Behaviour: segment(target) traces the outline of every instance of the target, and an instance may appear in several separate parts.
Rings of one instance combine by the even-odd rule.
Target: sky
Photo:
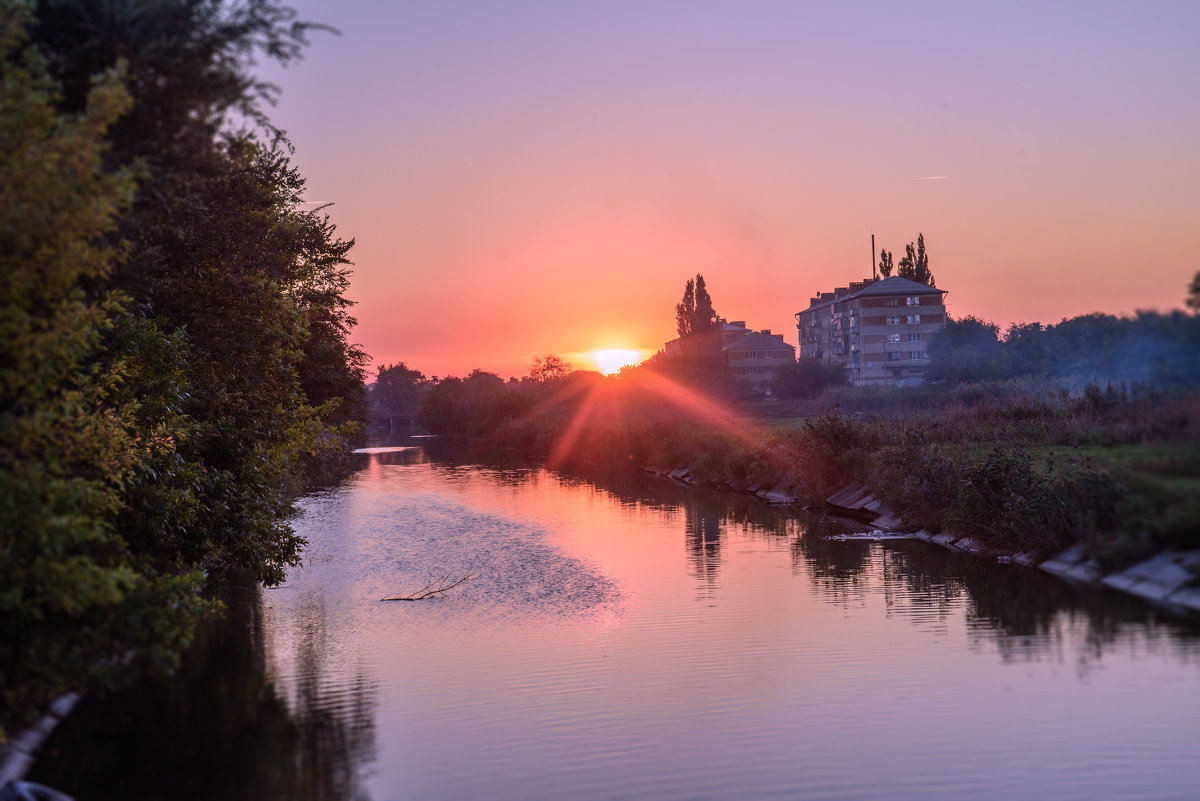
[[[402,362],[431,376],[462,375],[477,367],[508,377],[526,375],[534,355],[556,353],[586,367],[586,353],[601,348],[656,350],[675,335],[674,309],[688,277],[703,273],[719,315],[796,339],[795,316],[819,292],[871,275],[871,236],[898,259],[921,232],[951,316],[973,315],[999,323],[1054,322],[1083,313],[1179,308],[1200,255],[1200,2],[893,3],[642,0],[635,2],[388,2],[384,0],[301,0],[300,17],[335,27],[340,36],[314,32],[304,60],[285,68],[263,63],[257,73],[283,89],[271,119],[290,134],[311,202],[324,202],[341,235],[356,239],[351,296],[359,322],[354,336],[378,366]]]

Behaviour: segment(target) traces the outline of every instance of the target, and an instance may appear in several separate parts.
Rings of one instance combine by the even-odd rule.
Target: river
[[[144,683],[106,701],[87,702],[54,734],[32,777],[87,799],[742,799],[1196,799],[1200,792],[1200,625],[1110,592],[1074,586],[1025,568],[953,554],[922,543],[831,542],[829,524],[736,496],[708,494],[635,472],[586,481],[535,468],[506,469],[432,461],[415,448],[376,454],[342,486],[305,497],[295,526],[309,541],[302,563],[279,588],[234,587],[227,625],[210,633],[174,680]],[[441,598],[416,602],[381,601],[440,579],[471,578]]]

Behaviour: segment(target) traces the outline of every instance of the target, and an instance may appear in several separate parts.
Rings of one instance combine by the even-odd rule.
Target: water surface
[[[539,470],[436,464],[414,450],[377,455],[343,486],[304,498],[296,527],[309,541],[303,565],[284,584],[244,603],[238,629],[251,634],[208,647],[208,662],[174,684],[139,693],[149,711],[122,713],[127,734],[97,734],[118,724],[111,710],[71,724],[38,771],[67,790],[89,785],[93,797],[449,799],[1010,798],[1196,799],[1200,780],[1200,640],[1194,621],[1165,617],[1140,602],[916,543],[828,542],[819,523],[742,498],[711,496],[635,473],[593,483]],[[473,578],[441,599],[410,603],[379,600],[448,576]],[[147,778],[128,767],[131,752],[159,764]],[[229,649],[242,656],[229,667],[218,660]]]

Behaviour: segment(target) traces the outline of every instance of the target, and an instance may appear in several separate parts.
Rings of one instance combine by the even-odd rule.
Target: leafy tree
[[[680,338],[692,335],[695,316],[695,279],[688,279],[685,285],[685,289],[682,300],[676,307],[677,333]]]
[[[956,320],[949,320],[945,329],[932,337],[928,347],[930,365],[926,372],[927,379],[954,382],[972,380],[987,380],[1000,377],[1001,346],[996,325],[971,316]]]
[[[1000,368],[1000,373],[1006,377],[1022,375],[1044,375],[1051,371],[1052,357],[1043,326],[1039,323],[1013,324],[1004,335]]]
[[[894,268],[893,256],[891,252],[881,248],[880,253],[879,271],[883,278],[887,278],[891,276]]]
[[[570,375],[573,371],[570,365],[562,358],[553,354],[548,354],[541,356],[535,357],[532,363],[529,378],[533,382],[539,383],[558,382]]]
[[[706,333],[716,328],[718,318],[706,287],[705,280],[701,274],[697,274],[695,278],[687,280],[682,301],[676,306],[677,332],[681,338]]]
[[[410,369],[402,362],[394,365],[383,365],[378,368],[376,379],[371,390],[371,398],[372,414],[378,417],[417,415],[424,392],[429,388],[426,377],[421,371]]]
[[[718,327],[718,316],[713,306],[712,300],[706,288],[705,279],[701,274],[697,274],[695,280],[695,307],[692,328],[692,334],[702,334],[710,332]]]
[[[907,278],[932,287],[936,286],[933,275],[930,271],[923,235],[919,233],[915,249],[912,243],[906,244],[906,255],[900,260],[898,273],[900,277]]]
[[[1200,271],[1198,271],[1191,281],[1188,290],[1188,294],[1185,300],[1185,304],[1196,313],[1200,313]]]
[[[847,385],[849,381],[848,371],[843,366],[827,364],[817,358],[801,357],[795,363],[778,367],[771,382],[772,395],[783,398],[817,398],[828,388]]]
[[[674,356],[650,360],[649,368],[670,373],[676,377],[694,385],[716,390],[727,390],[731,388],[728,374],[718,318],[702,274],[697,274],[694,279],[689,279],[686,284],[683,299],[676,307],[677,330],[680,334],[680,353]]]
[[[196,616],[213,607],[198,599],[202,580],[248,572],[265,583],[280,582],[303,544],[286,523],[305,468],[324,450],[339,450],[356,436],[365,407],[362,381],[365,356],[350,340],[347,257],[352,242],[338,239],[328,217],[303,206],[304,181],[291,161],[291,149],[261,110],[273,90],[252,77],[251,68],[259,53],[285,62],[298,56],[308,28],[276,0],[70,0],[39,0],[31,23],[25,2],[0,0],[3,69],[0,259],[4,259],[0,313],[1,365],[0,492],[8,503],[0,513],[0,603],[4,611],[0,663],[3,703],[39,703],[64,686],[89,684],[127,661],[169,665],[191,633]],[[25,23],[36,53],[19,45]],[[124,90],[112,70],[124,68]]]
[[[123,533],[128,498],[155,499],[155,492],[138,492],[160,466],[172,463],[187,428],[169,406],[179,398],[179,374],[168,370],[155,377],[156,387],[143,376],[157,354],[176,355],[179,343],[124,315],[129,301],[119,292],[103,287],[117,256],[105,239],[134,190],[130,173],[101,170],[104,132],[131,105],[117,72],[110,71],[91,88],[78,115],[57,113],[58,92],[41,56],[24,45],[28,15],[22,4],[0,4],[0,228],[0,740],[5,726],[26,722],[38,705],[69,688],[95,689],[127,671],[131,651],[137,663],[172,664],[189,638],[196,619],[210,607],[195,594],[201,577],[146,552]]]
[[[518,418],[531,408],[533,402],[525,393],[508,385],[498,375],[477,369],[463,379],[453,377],[445,378],[432,387],[422,400],[420,412],[421,423],[433,433],[456,438],[483,438],[503,423]]]
[[[347,339],[353,323],[345,297],[348,242],[338,239],[326,216],[302,210],[304,182],[290,159],[290,149],[261,110],[273,90],[252,77],[251,67],[258,52],[284,62],[297,58],[309,27],[295,21],[295,12],[273,0],[251,0],[233,6],[216,0],[71,0],[41,0],[35,38],[64,89],[62,107],[73,109],[92,76],[122,57],[129,66],[134,111],[110,131],[110,163],[136,167],[143,186],[118,228],[127,254],[108,282],[128,294],[142,318],[185,342],[189,390],[181,406],[191,425],[179,454],[200,478],[192,490],[203,513],[190,529],[180,561],[212,572],[249,568],[263,581],[278,582],[302,545],[286,524],[290,497],[302,487],[301,472],[321,449],[339,450],[354,438],[365,411],[362,352]],[[232,113],[252,127],[231,133],[226,122]]]

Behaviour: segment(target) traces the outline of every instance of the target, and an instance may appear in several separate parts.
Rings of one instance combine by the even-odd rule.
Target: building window
[[[892,343],[900,343],[900,334],[891,334],[887,335],[887,342]]]
[[[907,323],[911,325],[920,323],[920,314],[916,315],[907,315]]]
[[[899,325],[899,317],[895,316],[890,316],[886,318],[886,324],[890,326],[891,325]]]
[[[928,359],[927,351],[921,350],[923,351],[913,351],[910,355],[912,359],[917,360],[923,360]]]
[[[922,334],[918,332],[912,332],[907,334],[907,342],[918,342],[922,341]]]
[[[887,353],[889,361],[898,361],[903,360],[909,355],[903,352],[895,351]]]
[[[889,307],[894,307],[899,306],[899,298],[894,297],[890,297],[885,300],[887,300],[886,305]]]
[[[911,296],[906,298],[906,305],[911,306],[920,306],[920,300],[919,296],[917,297]]]

